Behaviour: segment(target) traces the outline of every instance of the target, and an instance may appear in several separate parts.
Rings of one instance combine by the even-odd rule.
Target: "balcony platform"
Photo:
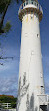
[[[40,4],[34,1],[32,1],[28,2],[30,1],[26,1],[23,3],[22,4],[19,9],[18,13],[19,17],[19,18],[22,22],[23,15],[26,14],[31,13],[29,12],[33,13],[37,13],[39,17],[39,21],[41,21],[42,20],[43,12],[41,5],[38,5]]]
[[[37,95],[39,99],[39,104],[40,106],[45,105],[46,107],[49,103],[49,95],[47,95],[43,94],[45,95],[40,94],[42,95]]]

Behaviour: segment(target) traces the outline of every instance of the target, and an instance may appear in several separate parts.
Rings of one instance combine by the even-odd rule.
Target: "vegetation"
[[[6,23],[4,27],[3,23],[4,25],[4,19],[8,8],[11,2],[11,0],[0,0],[0,34],[7,32],[6,28],[7,30],[8,28],[8,32],[9,31],[11,27],[10,23]],[[7,26],[7,24],[8,24],[8,25]],[[9,28],[9,26],[10,26],[10,27]]]
[[[5,34],[3,33],[8,34],[9,30],[10,31],[12,24],[11,25],[10,21],[6,21],[4,25],[5,16],[7,12],[9,6],[13,3],[13,5],[15,1],[15,3],[19,3],[20,0],[0,0],[0,35]],[[9,57],[11,58],[7,57],[5,58],[1,55],[0,54],[0,59],[13,59],[13,57]],[[3,65],[3,63],[0,63],[0,65]],[[0,45],[1,47],[1,42]],[[23,0],[21,0],[21,1],[22,1]],[[2,51],[2,50],[1,49],[1,51]]]
[[[9,32],[10,28],[11,30],[11,26],[10,22],[7,22],[5,25],[4,27],[4,22],[5,16],[7,12],[9,5],[11,5],[12,2],[15,1],[18,3],[19,3],[19,0],[0,0],[0,34],[7,32]],[[21,1],[22,1],[23,0],[21,0]]]
[[[15,108],[17,103],[17,97],[6,95],[0,95],[0,109],[1,107],[1,103],[11,103],[11,108]]]

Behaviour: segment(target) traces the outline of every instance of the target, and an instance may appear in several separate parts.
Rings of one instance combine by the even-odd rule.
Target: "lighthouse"
[[[19,14],[19,18],[22,22],[21,38],[21,42],[20,57],[19,75],[18,88],[18,98],[17,111],[47,111],[48,109],[48,95],[45,94],[44,82],[43,73],[42,59],[41,48],[40,33],[40,21],[42,20],[43,12],[42,8],[39,3],[38,0],[24,0],[22,4],[19,9],[18,16]]]

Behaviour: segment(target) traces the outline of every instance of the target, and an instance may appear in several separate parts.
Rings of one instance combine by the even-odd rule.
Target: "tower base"
[[[49,96],[47,95],[38,95],[39,101],[39,111],[49,111]]]

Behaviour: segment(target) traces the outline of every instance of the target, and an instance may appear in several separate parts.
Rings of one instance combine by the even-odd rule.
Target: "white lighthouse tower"
[[[45,95],[44,83],[43,76],[42,58],[41,49],[40,34],[40,29],[39,24],[42,19],[43,14],[42,7],[39,5],[38,0],[24,0],[21,6],[20,5],[19,14],[19,18],[22,22],[22,26],[21,39],[21,43],[20,58],[19,76],[19,82],[18,97],[18,101],[17,110],[20,111],[47,111],[47,105],[48,97],[49,96]]]

